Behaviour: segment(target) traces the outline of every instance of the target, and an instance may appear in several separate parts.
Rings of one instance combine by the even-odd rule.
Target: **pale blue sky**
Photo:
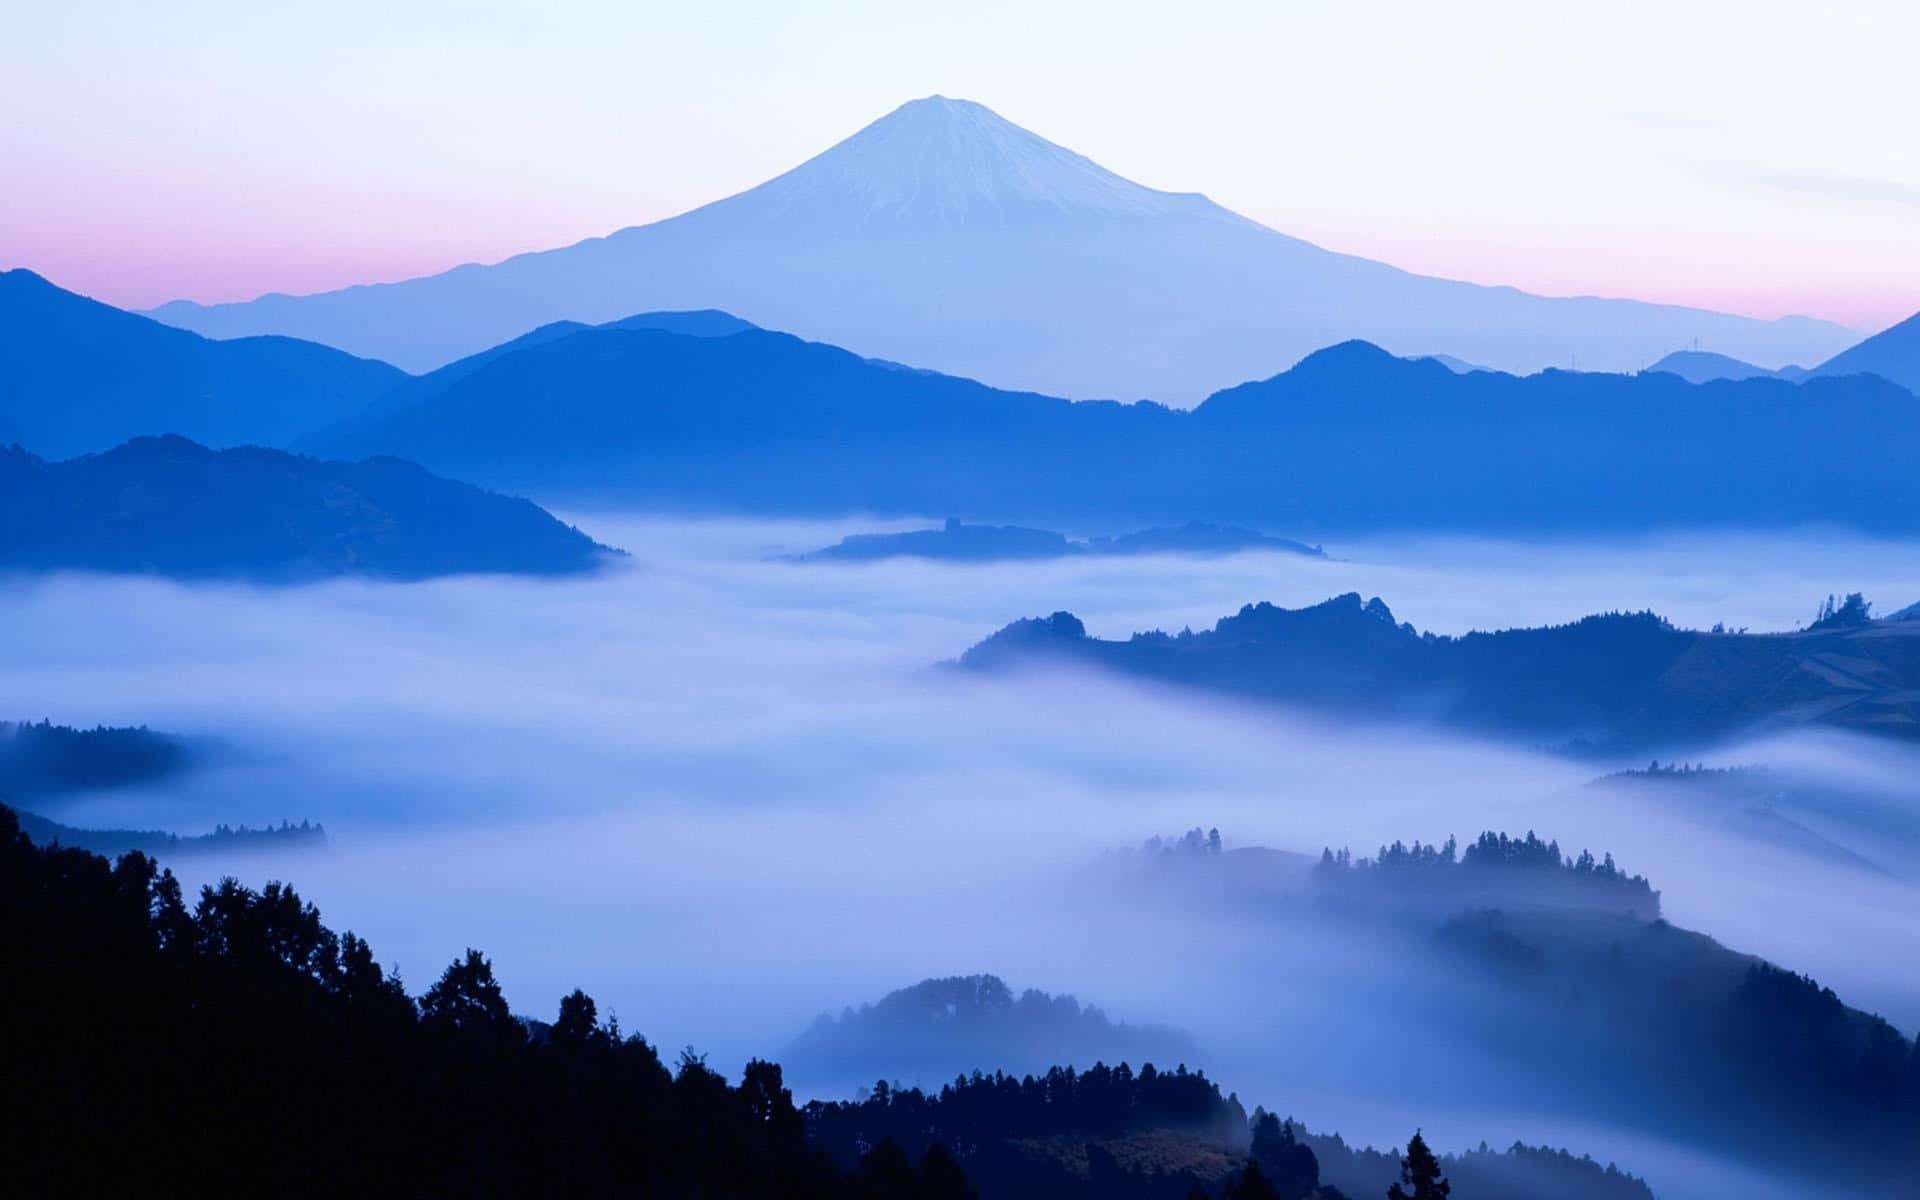
[[[763,0],[692,4],[442,2],[301,4],[200,0],[168,4],[31,0],[10,8],[0,46],[0,265],[25,265],[108,300],[140,306],[179,296],[212,301],[399,277],[576,240],[678,212],[778,173],[909,98],[935,92],[981,100],[1011,119],[1150,186],[1197,191],[1289,233],[1419,270],[1558,294],[1597,293],[1686,301],[1764,316],[1801,311],[1873,328],[1920,308],[1920,159],[1913,63],[1920,13],[1913,4],[1621,3],[1579,9],[1536,3],[925,4],[856,1],[800,6]]]

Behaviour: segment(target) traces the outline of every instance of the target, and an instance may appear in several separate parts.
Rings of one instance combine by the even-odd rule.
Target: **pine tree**
[[[1451,1184],[1442,1176],[1439,1163],[1417,1130],[1408,1144],[1406,1156],[1402,1161],[1400,1182],[1389,1187],[1388,1200],[1443,1200],[1451,1194]]]

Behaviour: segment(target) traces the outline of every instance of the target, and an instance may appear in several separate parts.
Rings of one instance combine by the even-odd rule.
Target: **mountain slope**
[[[1595,298],[1554,299],[1413,275],[1376,262],[1328,252],[1240,217],[1198,195],[1156,191],[1128,181],[967,101],[931,97],[905,105],[807,162],[753,189],[666,220],[487,266],[465,265],[435,276],[301,297],[270,295],[239,305],[166,304],[155,317],[211,334],[278,332],[314,338],[425,371],[555,319],[598,322],[645,309],[710,307],[867,354],[1020,388],[1071,396],[1144,396],[1186,405],[1232,380],[1256,377],[1340,338],[1366,337],[1407,355],[1444,352],[1509,371],[1577,360],[1599,369],[1631,370],[1696,337],[1753,362],[1817,361],[1854,338],[1838,326],[1797,318],[1768,323],[1695,310]]]
[[[357,358],[325,346],[274,335],[217,342],[65,291],[21,268],[0,273],[0,444],[17,443],[54,458],[101,450],[135,435],[175,433],[213,444],[282,443],[302,431],[340,419],[406,380],[406,374],[384,363]]]
[[[651,330],[691,337],[721,337],[756,328],[751,324],[715,309],[689,312],[646,312],[594,327],[573,321],[553,322],[419,376],[410,377],[342,420],[304,430],[292,445],[324,453],[334,447],[349,447],[377,443],[378,437],[368,437],[396,414],[434,398],[499,358],[592,330]]]
[[[1807,1176],[1806,1194],[1836,1197],[1898,1196],[1920,1155],[1920,1081],[1912,1080],[1915,1046],[1898,1029],[1804,977],[1664,919],[1659,894],[1647,879],[1622,869],[1605,850],[1488,829],[1464,845],[1393,841],[1371,858],[1328,847],[1304,879],[1289,867],[1272,879],[1232,861],[1245,851],[1213,851],[1191,836],[1132,856],[1112,855],[1090,898],[1181,919],[1185,928],[1226,928],[1257,980],[1263,1017],[1304,977],[1319,984],[1318,1005],[1282,1023],[1311,1037],[1239,1042],[1238,1070],[1246,1072],[1272,1044],[1284,1045],[1286,1078],[1306,1080],[1353,1069],[1353,1046],[1364,1042],[1381,1063],[1421,1060],[1426,1070],[1399,1083],[1406,1098],[1442,1088],[1455,1111],[1493,1110],[1639,1129],[1664,1140]],[[1543,1199],[1580,1193],[1545,1180],[1508,1194]],[[1368,1021],[1372,996],[1419,997],[1392,1007],[1389,1021]],[[1743,1193],[1701,1180],[1680,1194],[1719,1197]],[[1568,1047],[1577,1047],[1579,1087],[1568,1087]],[[1337,1048],[1325,1067],[1310,1060],[1321,1046]],[[1445,821],[1443,806],[1432,806],[1421,819]]]
[[[1708,525],[1763,527],[1818,521],[1897,531],[1920,527],[1920,400],[1881,378],[1761,379],[1694,386],[1671,374],[1456,374],[1434,360],[1404,361],[1362,342],[1316,352],[1288,372],[1219,392],[1193,411],[999,391],[966,379],[906,369],[763,329],[704,339],[647,329],[561,327],[406,385],[424,396],[310,443],[314,452],[337,458],[389,454],[492,487],[586,501],[728,511],[944,513],[1005,523],[1104,528],[1201,521],[1321,536],[1386,529],[1564,532]]]
[[[1063,662],[1101,667],[1149,679],[1263,698],[1332,714],[1425,721],[1535,743],[1581,743],[1611,749],[1682,747],[1764,726],[1819,724],[1909,738],[1920,735],[1920,627],[1882,622],[1775,635],[1704,633],[1674,628],[1650,613],[1593,616],[1566,626],[1437,637],[1397,623],[1384,603],[1349,594],[1300,610],[1250,604],[1204,633],[1173,637],[1154,631],[1121,643],[1091,638],[1070,613],[1012,623],[962,655],[963,668],[990,669]]]
[[[1859,343],[1816,368],[1815,373],[1821,375],[1842,375],[1864,373],[1878,374],[1920,395],[1920,312],[1913,316]]]
[[[495,357],[409,408],[347,431],[317,448],[331,455],[397,454],[439,470],[503,487],[552,489],[590,497],[746,508],[860,504],[880,495],[911,508],[967,481],[969,473],[1050,458],[1078,438],[1077,414],[1092,407],[1117,416],[1129,430],[1176,416],[1158,407],[1078,406],[1052,397],[1004,392],[963,379],[868,360],[837,348],[755,328],[721,337],[689,337],[657,330],[607,327],[579,331]],[[1011,442],[1030,438],[1029,449],[1002,460]]]
[[[242,578],[281,581],[351,573],[405,579],[471,572],[558,574],[590,570],[601,562],[607,550],[527,501],[502,496],[431,475],[413,464],[387,458],[354,463],[317,461],[254,447],[215,452],[179,437],[139,438],[102,454],[53,463],[18,449],[0,450],[0,570],[63,569],[154,574],[179,578]]]

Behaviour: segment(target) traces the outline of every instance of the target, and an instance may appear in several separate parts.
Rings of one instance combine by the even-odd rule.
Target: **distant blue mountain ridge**
[[[257,444],[281,445],[318,426],[348,418],[409,378],[389,364],[354,357],[323,345],[275,335],[215,341],[67,292],[27,269],[0,271],[0,446],[12,441],[54,458],[106,449],[136,435],[172,433],[218,445]]]
[[[0,437],[32,448],[103,449],[129,437],[198,427],[211,446],[267,442],[338,459],[390,455],[490,487],[583,505],[786,513],[958,513],[969,519],[1099,527],[1200,523],[1284,530],[1305,537],[1394,529],[1542,532],[1831,523],[1895,532],[1920,527],[1920,430],[1914,394],[1878,375],[1817,372],[1801,384],[1766,376],[1694,384],[1666,370],[1620,375],[1550,370],[1524,377],[1399,358],[1358,340],[1320,350],[1279,374],[1220,391],[1192,410],[1011,392],[766,330],[719,311],[642,314],[599,326],[555,322],[418,378],[310,345],[296,349],[347,380],[210,410],[164,369],[140,383],[143,354],[187,354],[213,372],[231,348],[72,296],[23,271],[0,276],[12,322],[0,327],[0,362],[13,367],[0,401]],[[1875,362],[1894,362],[1911,322],[1869,340]],[[97,363],[114,363],[125,386],[100,400]]]
[[[312,446],[333,455],[393,454],[493,486],[585,503],[804,513],[961,513],[972,519],[1079,525],[1215,523],[1284,530],[1309,537],[1384,529],[1550,531],[1835,523],[1884,530],[1920,527],[1920,487],[1908,465],[1920,456],[1920,401],[1879,376],[1815,376],[1800,384],[1768,376],[1695,385],[1672,373],[1459,373],[1433,360],[1403,360],[1361,341],[1325,348],[1280,374],[1220,391],[1191,411],[1146,403],[1074,402],[876,362],[838,348],[756,328],[700,339],[649,328],[593,328],[513,349],[419,389],[410,406],[372,411]]]

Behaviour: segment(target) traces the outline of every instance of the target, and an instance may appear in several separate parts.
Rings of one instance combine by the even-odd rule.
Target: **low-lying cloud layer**
[[[1480,1104],[1448,1113],[1403,1111],[1355,1082],[1369,1059],[1353,1051],[1354,1077],[1296,1069],[1261,1039],[1279,1013],[1298,1028],[1346,999],[1223,975],[1235,931],[1132,927],[1074,900],[1066,883],[1098,852],[1197,824],[1218,826],[1231,842],[1303,850],[1536,829],[1569,850],[1608,851],[1662,889],[1669,919],[1807,972],[1911,1032],[1920,1021],[1910,935],[1920,911],[1920,757],[1912,747],[1815,736],[1736,748],[1717,760],[1777,763],[1845,783],[1846,802],[1799,804],[1793,823],[1872,861],[1865,867],[1715,811],[1586,786],[1599,767],[1402,728],[1349,726],[1082,675],[986,680],[934,668],[1009,619],[1070,608],[1098,635],[1206,624],[1252,600],[1302,605],[1348,589],[1383,596],[1401,619],[1441,632],[1565,621],[1595,610],[1653,608],[1681,624],[1782,629],[1804,623],[1826,592],[1860,589],[1889,609],[1920,599],[1920,557],[1912,548],[1840,538],[1705,537],[1598,546],[1425,542],[1330,548],[1331,562],[1270,553],[1217,560],[1126,559],[967,567],[900,561],[853,567],[766,562],[766,555],[827,544],[854,526],[597,518],[581,524],[635,559],[597,579],[554,583],[481,577],[402,586],[342,582],[285,591],[76,576],[10,584],[0,599],[8,717],[142,724],[225,739],[222,763],[157,790],[83,797],[48,812],[67,823],[205,830],[217,822],[323,821],[335,846],[316,858],[185,864],[196,875],[289,876],[335,926],[355,929],[419,991],[467,944],[491,953],[517,1010],[543,1016],[575,985],[668,1050],[691,1042],[729,1070],[750,1053],[774,1053],[812,1017],[928,976],[983,972],[1099,1003],[1120,1020],[1181,1024],[1216,1049],[1211,1067],[1244,1096],[1381,1143],[1419,1122],[1443,1146],[1526,1137],[1622,1154],[1639,1142]],[[1292,955],[1334,954],[1303,929]]]

